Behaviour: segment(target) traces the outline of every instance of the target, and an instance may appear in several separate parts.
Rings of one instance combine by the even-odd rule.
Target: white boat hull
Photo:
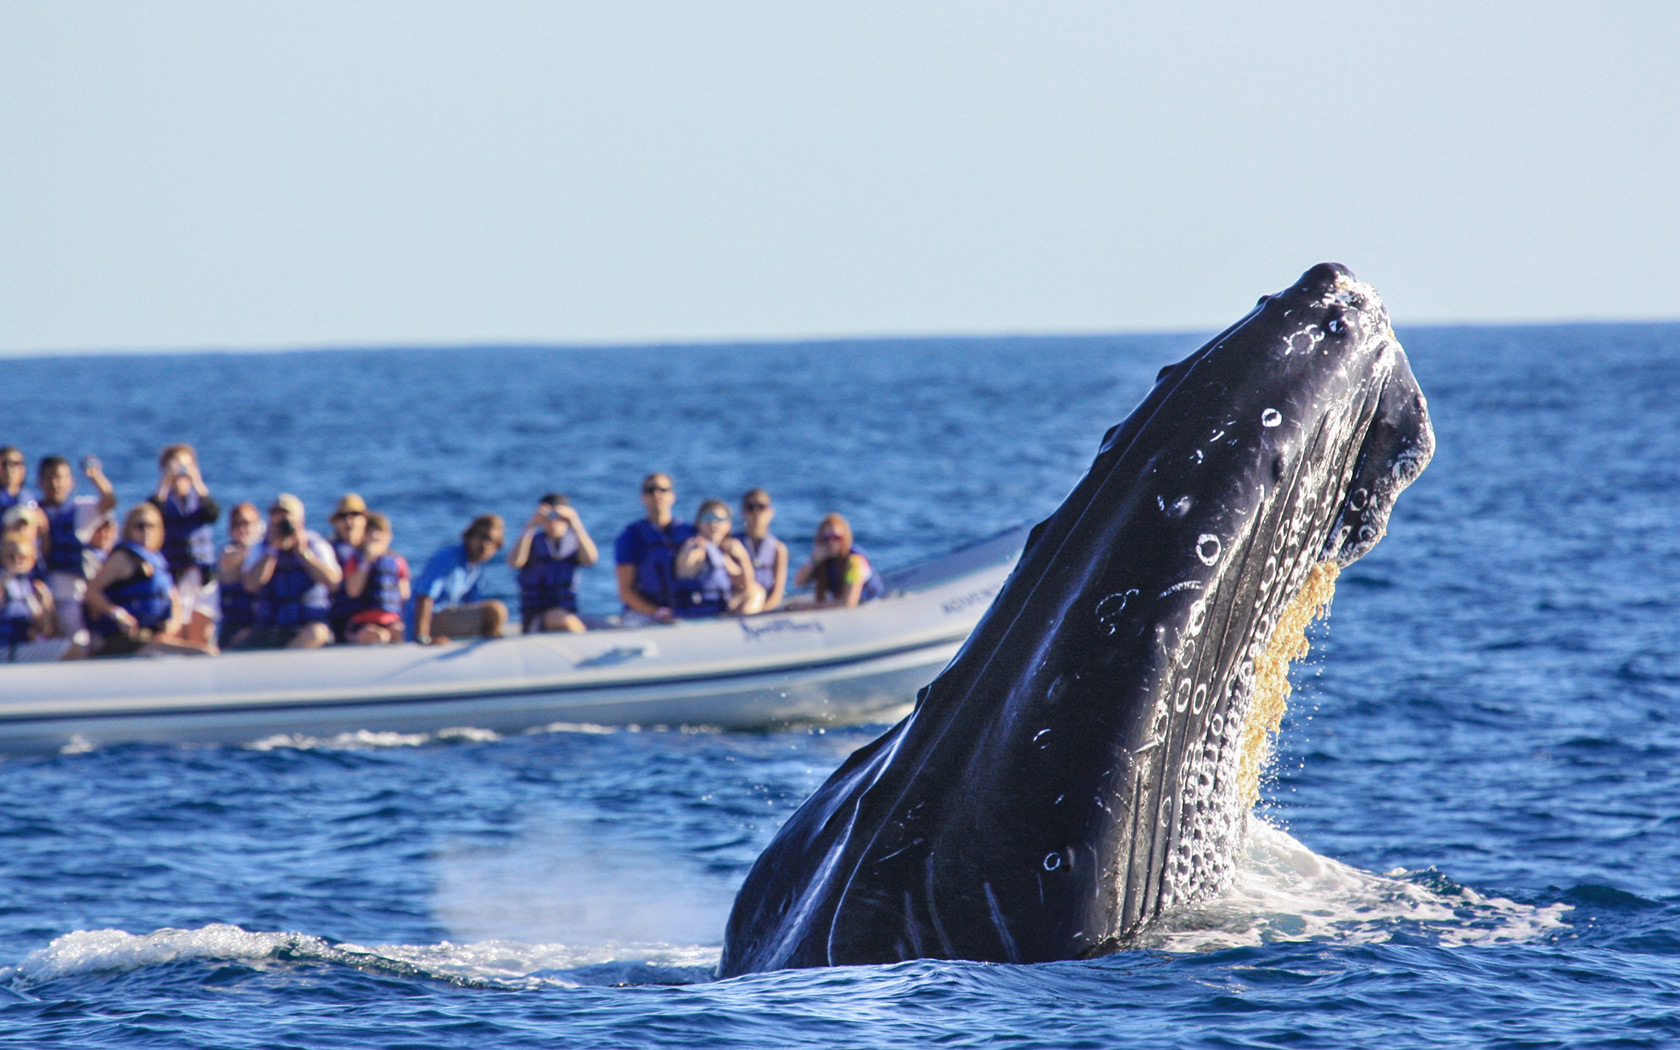
[[[840,724],[896,716],[954,655],[1012,568],[1023,536],[1013,533],[888,578],[897,593],[860,607],[571,634],[542,634],[447,646],[337,647],[317,651],[232,653],[220,656],[0,665],[0,753],[16,754],[134,742],[245,743],[281,735],[328,737],[354,732],[430,733],[453,728],[485,729],[504,734],[566,723],[611,726],[704,726],[731,729],[764,729],[796,724]]]

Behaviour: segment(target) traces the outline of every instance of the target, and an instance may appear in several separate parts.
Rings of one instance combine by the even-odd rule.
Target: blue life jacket
[[[64,572],[86,577],[83,562],[84,544],[76,531],[77,505],[73,497],[50,509],[43,507],[48,523],[48,539],[50,546],[45,560],[47,571]]]
[[[676,549],[692,534],[692,528],[681,521],[673,520],[664,530],[644,518],[628,528],[638,532],[645,548],[642,557],[636,565],[634,588],[640,595],[657,606],[675,608],[677,601],[674,561]]]
[[[0,647],[9,648],[25,644],[30,641],[31,629],[34,619],[40,612],[40,601],[33,587],[33,579],[27,576],[13,576],[5,580],[3,591],[4,604],[0,606]]]
[[[850,558],[828,558],[819,564],[816,570],[825,589],[827,597],[838,597],[846,588],[843,578],[845,566]],[[872,562],[861,548],[854,545],[849,554],[864,557],[869,567],[869,574],[864,582],[860,597],[860,603],[882,597],[887,592]]]
[[[312,578],[296,550],[277,551],[277,561],[270,581],[252,596],[253,623],[264,626],[292,626],[314,622],[327,622],[329,608],[305,600],[318,583]],[[299,542],[308,542],[301,537]]]
[[[21,489],[17,494],[12,494],[0,488],[0,513],[1,513],[20,503],[24,503],[28,502]]]
[[[167,562],[160,552],[155,552],[125,539],[114,549],[125,551],[139,563],[131,577],[105,587],[105,596],[111,604],[123,609],[132,615],[141,629],[156,630],[168,621],[171,611],[171,589],[172,579]],[[97,618],[89,625],[96,633],[107,636],[118,633],[116,621],[108,615]]]
[[[773,535],[769,534],[756,544],[744,532],[736,535],[747,551],[752,562],[755,579],[768,595],[773,587],[775,579],[776,555],[778,542]]]
[[[540,532],[532,538],[527,561],[518,574],[522,618],[526,623],[550,609],[561,608],[576,612],[578,605],[574,584],[574,577],[578,564],[578,551],[574,541],[571,552],[559,558],[547,535]]]
[[[375,609],[399,615],[403,614],[404,599],[399,588],[402,578],[399,559],[395,554],[386,553],[369,565],[367,581],[361,599],[361,609]]]
[[[198,560],[201,553],[194,550],[194,538],[203,530],[208,529],[213,518],[208,518],[203,504],[196,499],[190,500],[188,506],[182,507],[171,494],[153,504],[159,507],[164,522],[164,538],[161,551],[173,575],[178,579],[186,570],[195,566],[200,568],[202,578],[206,583],[213,578],[214,564]]]
[[[677,600],[671,607],[675,616],[693,618],[719,615],[726,610],[732,593],[732,582],[728,569],[728,559],[717,545],[706,544],[704,548],[706,564],[700,576],[693,578],[680,578],[676,580]]]

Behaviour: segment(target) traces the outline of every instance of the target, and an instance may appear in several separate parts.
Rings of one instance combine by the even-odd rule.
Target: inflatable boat
[[[287,735],[324,739],[355,732],[433,733],[456,728],[511,733],[561,724],[765,729],[798,724],[840,724],[894,716],[953,656],[1014,567],[1027,535],[1023,527],[931,561],[883,575],[890,594],[855,608],[786,612],[571,634],[539,634],[432,646],[336,647],[307,651],[238,652],[212,657],[164,657],[40,664],[0,664],[0,755],[101,747],[125,742],[246,743]]]

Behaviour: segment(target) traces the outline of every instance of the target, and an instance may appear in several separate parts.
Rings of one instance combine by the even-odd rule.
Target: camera
[[[280,520],[275,526],[275,531],[278,536],[288,538],[296,535],[296,527],[289,518]]]

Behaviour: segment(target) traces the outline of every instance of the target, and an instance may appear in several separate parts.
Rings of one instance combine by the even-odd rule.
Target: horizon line
[[[818,334],[779,336],[712,336],[688,338],[660,337],[565,341],[512,338],[491,338],[454,341],[350,341],[339,343],[314,342],[294,344],[269,343],[178,345],[164,344],[115,347],[66,347],[28,348],[0,347],[0,359],[160,355],[169,356],[310,353],[353,351],[505,350],[543,349],[568,351],[789,346],[817,346],[850,343],[1000,341],[1045,339],[1064,340],[1152,337],[1196,337],[1216,333],[1229,325],[1205,328],[1182,327],[1103,330]],[[1680,324],[1680,316],[1618,319],[1587,318],[1564,320],[1496,321],[1426,321],[1395,325],[1399,330],[1657,326]]]

